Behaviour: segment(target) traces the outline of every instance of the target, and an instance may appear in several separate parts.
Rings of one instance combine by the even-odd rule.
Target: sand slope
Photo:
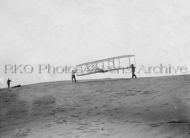
[[[5,89],[0,90],[0,137],[3,138],[190,138],[190,124],[190,76],[171,76],[173,77],[142,78],[133,80],[129,79],[102,80],[78,82],[76,85],[69,82],[55,82],[30,85],[19,88],[9,89],[11,90]]]

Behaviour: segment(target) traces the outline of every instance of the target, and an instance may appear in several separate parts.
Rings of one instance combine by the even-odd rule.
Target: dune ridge
[[[0,90],[0,138],[84,138],[138,138],[190,138],[190,76],[188,75],[181,76],[160,77],[154,78],[124,79],[110,79],[83,81],[79,81],[76,85],[70,82],[54,82],[35,84],[12,89],[4,89]]]

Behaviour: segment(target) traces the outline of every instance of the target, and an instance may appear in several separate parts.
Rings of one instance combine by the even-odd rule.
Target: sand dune
[[[0,90],[0,138],[190,138],[190,76],[174,76],[170,77],[142,78],[133,80],[129,79],[117,79],[82,81],[75,84],[68,82],[54,82],[30,85],[12,89],[4,89]]]

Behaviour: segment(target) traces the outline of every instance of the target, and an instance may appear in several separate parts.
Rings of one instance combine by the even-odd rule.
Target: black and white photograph
[[[0,138],[190,138],[190,0],[0,0]]]

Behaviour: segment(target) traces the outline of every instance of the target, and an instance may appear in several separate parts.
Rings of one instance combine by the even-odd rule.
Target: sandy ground
[[[174,76],[170,77],[144,78],[130,80],[132,79],[121,79],[88,81],[78,82],[76,85],[69,82],[54,82],[24,86],[20,88],[4,89],[0,90],[0,138],[190,138],[190,76]]]

